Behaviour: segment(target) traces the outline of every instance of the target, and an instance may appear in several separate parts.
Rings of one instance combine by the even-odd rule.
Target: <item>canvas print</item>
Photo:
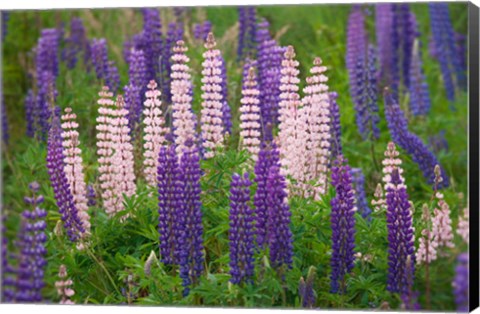
[[[270,6],[183,7],[2,11],[2,303],[88,304],[320,309],[468,311],[469,297],[468,122],[467,63],[468,3],[415,3],[341,4]]]

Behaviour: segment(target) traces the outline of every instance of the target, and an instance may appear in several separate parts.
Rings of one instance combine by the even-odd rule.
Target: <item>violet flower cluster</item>
[[[255,7],[250,6],[238,7],[239,21],[239,30],[238,41],[237,56],[237,60],[243,60],[246,58],[250,58],[254,57],[256,45],[255,37],[256,35],[256,11]]]
[[[430,95],[427,82],[423,71],[421,58],[420,51],[418,47],[418,41],[416,41],[412,53],[409,72],[410,78],[409,77],[410,108],[413,114],[417,116],[420,115],[426,115],[429,113],[431,106],[431,102]]]
[[[168,104],[172,103],[171,84],[171,77],[172,57],[174,53],[173,49],[176,44],[176,42],[183,39],[183,23],[175,23],[173,22],[168,24],[168,28],[162,51],[162,70],[162,77],[161,81],[163,100]]]
[[[351,168],[352,183],[354,188],[355,194],[356,206],[358,211],[362,216],[365,220],[370,220],[371,209],[369,208],[368,203],[365,192],[365,178],[361,168]]]
[[[337,92],[329,92],[329,99],[330,107],[329,105],[330,119],[330,130],[331,134],[330,141],[330,147],[331,155],[332,159],[336,159],[336,157],[343,154],[341,138],[341,133],[340,110],[339,106],[337,102],[338,94]]]
[[[63,149],[62,136],[61,138],[62,131],[58,116],[54,116],[51,128],[49,132],[47,151],[47,166],[51,184],[54,191],[56,201],[64,226],[67,231],[67,235],[72,242],[77,241],[85,231],[82,220],[79,215],[65,170],[65,155]]]
[[[336,195],[331,201],[331,224],[332,234],[331,277],[331,287],[330,292],[335,293],[344,294],[346,290],[345,276],[353,270],[355,258],[355,220],[354,216],[355,212],[355,192],[352,186],[351,170],[346,161],[341,154],[333,164],[332,171],[332,185],[336,191]]]
[[[194,28],[193,32],[194,36],[195,39],[204,41],[212,30],[212,25],[210,21],[207,20],[202,23],[200,23],[194,24]]]
[[[452,102],[455,98],[455,88],[466,88],[466,76],[465,69],[461,63],[461,58],[465,58],[457,53],[455,39],[455,34],[450,17],[448,6],[448,3],[429,3],[430,20],[430,24],[433,35],[433,39],[435,48],[436,56],[439,62],[442,74],[443,82],[445,87],[447,98]]]
[[[457,258],[457,264],[455,268],[455,277],[452,283],[454,297],[458,312],[469,312],[469,282],[470,278],[469,273],[469,257],[468,253],[461,253]]]
[[[129,54],[129,84],[124,87],[125,94],[126,108],[128,111],[128,115],[129,127],[133,134],[131,135],[135,135],[141,119],[143,107],[144,96],[148,83],[146,61],[143,51],[132,48]]]
[[[219,56],[220,62],[220,69],[221,73],[220,74],[221,80],[222,108],[222,114],[223,130],[224,134],[227,133],[232,134],[232,120],[231,109],[228,103],[228,83],[226,66],[226,62],[222,55]]]
[[[248,283],[253,283],[254,267],[254,214],[252,209],[249,204],[250,200],[250,188],[251,184],[248,173],[244,173],[243,177],[237,174],[233,174],[230,190],[230,223],[229,236],[230,258],[230,271],[231,277],[230,281],[235,284]]]
[[[45,231],[47,225],[45,219],[47,212],[38,206],[44,201],[43,195],[35,196],[38,191],[40,186],[37,182],[33,182],[28,186],[34,195],[31,197],[25,197],[25,203],[32,209],[23,211],[20,231],[18,235],[18,241],[17,246],[19,250],[17,257],[17,263],[15,286],[14,301],[22,303],[38,302],[42,301],[42,296],[41,289],[45,286],[44,277],[44,270],[47,263],[45,257],[47,253],[45,246],[47,238]]]
[[[147,72],[147,81],[154,80],[157,81],[160,75],[161,65],[160,56],[161,58],[163,44],[161,20],[159,10],[155,8],[142,8],[143,20],[143,30],[138,41],[135,46],[136,49],[143,50],[145,55]]]
[[[94,38],[91,42],[91,54],[92,62],[98,80],[105,79],[107,75],[108,71],[108,53],[107,42],[105,38],[98,39]]]
[[[78,61],[78,55],[83,52],[83,62],[86,67],[89,61],[90,53],[90,44],[87,38],[85,29],[81,18],[75,17],[71,19],[70,26],[70,35],[65,40],[65,46],[62,55],[69,69],[73,69]]]
[[[313,308],[315,305],[317,297],[313,286],[315,278],[316,273],[316,269],[312,266],[309,270],[306,281],[302,276],[299,283],[299,295],[301,298],[301,303],[303,308]]]
[[[255,176],[255,181],[257,185],[257,189],[254,196],[255,216],[255,223],[256,241],[258,249],[263,249],[269,242],[268,238],[269,236],[267,224],[268,222],[268,215],[269,201],[268,196],[269,192],[267,187],[270,168],[279,166],[280,161],[279,152],[274,144],[263,143],[259,152],[257,161],[256,161],[254,170]]]
[[[388,237],[388,261],[389,269],[388,273],[387,290],[391,292],[397,292],[403,295],[409,293],[411,286],[410,282],[414,276],[415,270],[415,252],[413,222],[411,208],[403,178],[401,178],[398,168],[394,167],[391,174],[391,179],[386,188],[387,221]]]
[[[262,128],[263,140],[270,142],[273,138],[272,130],[278,119],[278,105],[280,101],[281,70],[283,57],[285,52],[285,48],[279,46],[278,42],[271,38],[268,30],[269,24],[264,18],[257,26],[256,37],[257,51],[258,49],[257,57],[258,79],[260,93],[261,113]]]
[[[392,94],[389,89],[385,89],[384,95],[385,107],[385,114],[389,130],[393,140],[409,154],[412,156],[413,161],[417,163],[428,183],[433,185],[434,181],[434,168],[439,162],[435,156],[422,141],[418,136],[408,130],[408,123],[403,112],[398,103]],[[443,180],[439,187],[440,188],[448,187],[449,183],[448,177],[443,167],[441,170]]]
[[[267,202],[268,206],[267,211],[267,224],[268,239],[270,258],[270,263],[273,268],[280,269],[291,268],[293,260],[293,235],[290,229],[291,214],[287,196],[285,179],[280,172],[280,167],[274,165],[269,168],[267,179]]]

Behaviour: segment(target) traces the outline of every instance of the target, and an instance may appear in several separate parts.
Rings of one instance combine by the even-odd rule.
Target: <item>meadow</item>
[[[262,138],[255,151],[246,149],[241,106],[249,102],[242,93],[249,78],[245,57],[239,57],[239,39],[245,36],[238,7],[209,7],[178,10],[171,8],[149,9],[159,12],[164,39],[169,22],[180,22],[183,44],[173,41],[170,48],[187,47],[192,87],[185,95],[193,95],[190,106],[197,117],[194,137],[182,143],[185,150],[167,150],[179,135],[173,131],[152,131],[164,142],[153,155],[153,180],[145,174],[144,124],[143,117],[124,143],[132,148],[121,166],[131,172],[134,192],[117,195],[115,206],[107,207],[98,146],[100,130],[99,108],[113,106],[101,104],[99,93],[109,78],[99,76],[95,61],[84,62],[85,51],[79,51],[75,65],[71,68],[62,52],[69,47],[72,19],[81,18],[89,44],[93,38],[106,38],[108,57],[118,69],[119,83],[112,91],[116,96],[125,93],[126,119],[131,127],[133,106],[124,89],[136,74],[125,58],[125,44],[144,29],[146,13],[139,9],[114,9],[23,11],[10,11],[2,47],[3,102],[8,124],[8,141],[2,143],[2,215],[4,224],[2,253],[4,302],[194,306],[377,309],[424,309],[438,311],[463,310],[462,287],[451,284],[461,276],[462,254],[468,251],[468,234],[464,237],[468,177],[467,162],[468,114],[467,93],[456,79],[453,99],[449,99],[439,50],[433,56],[431,12],[428,4],[410,4],[406,10],[416,17],[416,44],[411,43],[410,50],[418,52],[431,105],[423,114],[414,114],[412,92],[402,86],[406,76],[388,86],[381,78],[373,83],[376,96],[367,105],[372,116],[378,106],[378,122],[365,118],[378,128],[378,135],[359,132],[358,90],[372,88],[371,75],[366,81],[355,77],[359,62],[349,67],[348,48],[358,40],[347,35],[353,11],[363,15],[365,40],[373,45],[372,54],[359,50],[374,66],[365,68],[376,76],[382,68],[375,4],[358,7],[343,5],[256,6],[253,25],[268,20],[268,33],[282,51],[280,59],[298,60],[298,84],[291,68],[282,74],[291,78],[277,81],[293,94],[278,97],[279,120],[271,119],[274,141]],[[71,235],[72,228],[64,227],[74,205],[63,210],[59,198],[76,193],[75,187],[54,189],[56,168],[53,149],[62,150],[58,118],[53,107],[58,106],[64,115],[68,106],[75,112],[84,184],[92,187],[82,192],[88,201],[89,236],[80,240]],[[300,145],[300,132],[293,137],[283,125],[289,102],[295,102],[295,89],[295,85],[305,104],[324,106],[330,122],[326,137],[318,159],[324,187],[318,187],[305,169],[311,166],[294,152]],[[45,121],[52,130],[42,133],[39,121],[33,136],[27,136],[30,121],[43,120],[41,112],[29,112],[26,99],[29,88],[38,93],[41,83],[35,51],[42,29],[57,28],[64,32],[56,53],[61,62],[53,82],[57,92],[54,103],[49,103],[50,116]],[[223,57],[226,77],[222,82],[231,116],[231,129],[214,149],[203,149],[209,128],[203,128],[203,110],[207,102],[215,102],[216,88],[206,87],[203,77],[216,74],[205,67],[205,53],[217,49]],[[36,238],[45,249],[41,263],[23,267],[21,263],[39,252],[24,250],[32,241],[25,237],[23,211],[37,206],[23,197],[43,194],[44,200],[36,205],[46,210],[44,239]],[[401,283],[392,288],[392,243],[407,235],[392,240],[392,221],[397,214],[412,221],[413,251],[400,252]],[[173,215],[182,229],[197,228],[188,240],[189,250],[162,233],[162,218],[178,205],[193,212]],[[162,73],[157,87],[162,93],[161,118],[167,130],[177,130],[172,102],[175,94]],[[324,90],[307,92],[319,83],[307,83],[316,57],[326,69],[317,69],[329,79],[317,78],[338,96],[340,138],[331,114],[333,97]],[[467,6],[463,3],[448,4],[453,30],[459,34],[467,34]],[[428,262],[416,260],[425,229],[437,235],[435,257]],[[267,244],[259,245],[258,191],[265,193],[264,206],[268,209],[264,234]],[[167,263],[163,241],[169,239],[186,260],[178,262],[176,252],[170,252],[176,261]],[[421,164],[433,155],[442,172],[425,174]],[[197,36],[194,24],[210,21],[212,36]],[[260,55],[260,44],[251,39],[248,54],[252,59]],[[262,59],[252,66],[260,79],[258,92],[262,98]],[[385,205],[375,206],[372,202],[384,198],[375,194],[380,183],[386,193]],[[353,175],[348,167],[359,169],[364,181],[352,187]],[[140,105],[152,105],[157,101],[146,95]],[[340,289],[333,284],[335,271],[340,275]],[[269,162],[280,166],[261,173]],[[395,142],[399,154],[392,153],[390,142]],[[344,248],[348,237],[353,237],[352,247]],[[402,126],[401,113],[407,123],[408,133]],[[281,262],[272,252],[283,252]],[[391,101],[385,86],[395,94]],[[180,197],[175,191],[187,185]],[[266,177],[259,185],[259,172]],[[147,115],[142,107],[136,114]],[[394,203],[403,198],[407,205]],[[206,47],[215,40],[216,48]],[[151,47],[145,44],[145,57]],[[400,81],[398,91],[391,87]],[[62,267],[68,273],[58,276]],[[188,221],[190,215],[201,220]],[[47,157],[54,166],[47,167]],[[297,133],[300,124],[293,124]],[[267,127],[262,123],[264,137]],[[306,179],[298,174],[304,170]]]

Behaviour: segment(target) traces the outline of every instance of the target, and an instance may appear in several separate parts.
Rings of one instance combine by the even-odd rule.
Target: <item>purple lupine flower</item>
[[[194,38],[198,40],[206,40],[206,39],[208,35],[212,30],[212,25],[210,21],[207,20],[202,23],[200,23],[194,24]]]
[[[378,139],[380,135],[378,124],[380,120],[378,114],[376,73],[375,64],[375,54],[373,46],[369,45],[368,50],[364,57],[360,56],[357,57],[357,63],[354,74],[355,78],[350,81],[355,85],[351,89],[353,101],[355,105],[357,126],[360,134],[363,139],[371,138]],[[357,53],[361,53],[359,50]]]
[[[200,179],[201,173],[198,149],[191,141],[187,146],[182,155],[180,161],[180,166],[183,184],[184,184],[182,202],[180,211],[177,215],[181,228],[178,244],[178,261],[180,265],[180,275],[184,289],[183,294],[184,296],[188,295],[191,285],[197,283],[199,277],[203,271],[203,264],[204,260],[203,251],[203,233],[202,216],[200,194],[201,194]]]
[[[338,156],[343,154],[342,149],[341,136],[341,132],[340,113],[338,104],[336,100],[338,97],[338,92],[330,92],[329,95],[330,106],[329,110],[330,114],[330,123],[331,137],[331,141],[330,145],[332,158],[334,159]]]
[[[157,77],[160,73],[160,60],[163,42],[162,37],[162,28],[159,10],[154,8],[145,8],[142,9],[144,25],[143,26],[142,39],[143,45],[142,49],[145,55],[147,70],[147,81],[153,80],[158,81]]]
[[[60,214],[69,238],[72,242],[77,240],[85,230],[82,225],[82,222],[78,215],[78,211],[75,204],[65,171],[64,155],[61,135],[62,131],[58,115],[55,115],[52,120],[52,125],[49,132],[47,151],[47,166],[51,184],[53,188],[57,206],[58,206]]]
[[[280,93],[281,67],[283,56],[285,52],[285,48],[279,46],[277,42],[269,37],[268,32],[268,23],[265,19],[257,27],[256,36],[256,40],[258,49],[257,62],[259,87],[260,93],[261,115],[263,140],[268,142],[272,140],[273,136],[272,132],[274,124],[276,124],[278,119],[278,105],[280,101]]]
[[[445,130],[441,130],[438,134],[435,134],[431,136],[429,136],[429,146],[433,151],[434,153],[438,153],[441,151],[448,151],[449,147],[448,143],[445,137]]]
[[[414,272],[414,266],[412,269],[411,264],[412,262],[410,256],[407,256],[407,260],[406,271],[407,271],[406,278],[407,278],[406,283],[407,288],[406,293],[402,293],[401,297],[402,301],[402,306],[400,307],[404,310],[419,310],[421,309],[420,305],[417,300],[418,300],[418,292],[413,291],[414,275],[413,270]]]
[[[410,280],[409,276],[414,276],[415,270],[415,256],[414,235],[411,209],[406,188],[400,175],[398,167],[394,167],[391,174],[391,180],[386,186],[387,221],[388,235],[388,262],[389,268],[387,286],[387,290],[391,292],[397,292],[402,295],[410,292]]]
[[[461,253],[457,258],[457,264],[455,268],[455,277],[452,283],[453,289],[453,293],[455,298],[455,302],[457,306],[457,311],[462,312],[468,312],[469,310],[469,257],[468,253]]]
[[[257,185],[257,189],[254,197],[255,215],[255,220],[256,242],[259,249],[263,249],[268,243],[268,236],[269,236],[267,223],[268,219],[268,211],[269,205],[267,184],[268,182],[268,175],[271,167],[275,166],[279,167],[279,152],[277,148],[266,143],[263,143],[256,162],[254,171],[255,175],[255,181]]]
[[[1,283],[2,291],[1,302],[13,302],[15,294],[15,289],[16,279],[15,281],[16,270],[13,266],[9,261],[13,257],[11,253],[8,249],[8,239],[6,233],[6,216],[4,213],[2,216],[2,229],[1,233],[2,239],[2,244],[1,259],[2,263],[1,272]]]
[[[8,144],[9,142],[9,126],[6,108],[4,98],[4,96],[2,92],[1,96],[2,124],[2,139],[5,144]]]
[[[108,57],[107,42],[105,38],[99,39],[93,39],[91,43],[91,57],[97,78],[98,79],[105,79],[108,72]]]
[[[254,222],[253,211],[249,205],[250,199],[250,188],[251,184],[248,173],[244,173],[243,179],[239,174],[233,174],[230,191],[230,224],[229,235],[230,257],[230,271],[231,277],[230,281],[235,284],[239,284],[243,282],[249,283],[253,283],[252,279],[254,275],[254,239],[253,220]]]
[[[134,85],[130,84],[126,86],[125,85],[124,89],[125,109],[128,109],[128,113],[127,117],[129,122],[129,127],[132,133],[135,134],[135,131],[141,120],[143,104],[142,99],[142,91],[141,87]]]
[[[132,48],[129,54],[129,63],[128,61],[129,69],[128,73],[129,75],[129,83],[144,89],[148,85],[147,76],[146,61],[144,56],[144,52],[141,50],[137,50],[134,48]]]
[[[175,152],[175,146],[173,145],[168,147],[162,146],[159,153],[157,173],[158,203],[158,231],[160,235],[160,247],[161,261],[165,264],[178,264],[178,258],[176,255],[179,251],[179,240],[182,230],[181,224],[179,224],[178,213],[181,208],[183,200],[183,179],[178,166],[178,158]]]
[[[375,3],[375,24],[377,43],[377,48],[379,64],[378,79],[382,87],[391,85],[393,79],[391,75],[393,70],[392,68],[393,44],[392,40],[393,26],[393,3]]]
[[[424,176],[429,184],[434,184],[434,168],[439,162],[435,156],[422,141],[418,136],[408,130],[408,123],[403,112],[391,92],[386,88],[384,93],[385,109],[385,115],[390,133],[393,140],[397,144],[410,154],[414,162],[417,163]],[[440,183],[439,188],[443,188],[448,187],[449,183],[448,177],[444,169],[441,169],[443,181]]]
[[[88,39],[87,40],[85,29],[81,18],[76,17],[71,19],[70,26],[70,36],[65,39],[65,47],[62,53],[63,54],[63,58],[66,62],[69,69],[74,68],[78,60],[77,54],[83,51],[85,56],[85,51],[87,47]]]
[[[58,94],[56,89],[55,78],[52,71],[44,71],[36,75],[38,75],[37,79],[39,84],[36,100],[36,108],[35,113],[38,114],[38,125],[43,139],[47,137],[46,136],[50,127],[50,118],[52,114],[53,107],[55,103],[57,95]]]
[[[398,66],[400,70],[398,74],[401,72],[401,77],[403,84],[407,89],[410,85],[409,81],[410,77],[409,73],[412,51],[414,40],[418,35],[416,18],[414,14],[410,11],[410,7],[408,3],[399,3],[394,5],[394,37],[394,48],[398,51],[394,55],[398,60]]]
[[[301,298],[302,303],[302,307],[307,308],[314,308],[316,301],[316,295],[313,286],[315,275],[316,269],[312,266],[308,271],[306,282],[302,276],[299,283],[299,295]]]
[[[339,155],[335,161],[332,168],[332,185],[336,191],[336,195],[331,201],[331,222],[332,236],[331,277],[331,287],[330,291],[333,293],[345,294],[346,290],[345,275],[351,272],[353,268],[355,259],[354,251],[355,245],[354,239],[355,235],[355,221],[354,217],[355,211],[355,206],[354,201],[355,193],[352,186],[351,170],[343,156]]]
[[[130,64],[130,58],[132,49],[136,49],[133,42],[133,40],[131,37],[130,39],[126,38],[123,44],[123,50],[122,52],[125,63],[128,65]]]
[[[222,108],[223,132],[231,134],[232,130],[232,122],[231,109],[228,103],[228,87],[227,74],[225,62],[224,58],[220,55],[219,57],[220,63],[221,90],[222,98]]]
[[[42,195],[35,196],[39,188],[38,182],[33,182],[28,186],[34,195],[31,197],[25,197],[25,202],[32,210],[25,210],[22,214],[21,228],[18,237],[18,243],[19,253],[17,257],[18,263],[16,271],[17,276],[15,284],[16,288],[14,297],[15,301],[22,303],[27,302],[38,302],[42,301],[42,296],[41,291],[44,286],[44,269],[47,263],[45,256],[47,252],[45,245],[47,238],[45,232],[46,226],[45,218],[47,214],[46,210],[39,207],[39,204],[43,203],[44,199]]]
[[[120,78],[119,73],[114,61],[109,60],[107,64],[108,65],[107,70],[105,77],[105,85],[108,86],[111,91],[114,92],[118,90],[120,83]]]
[[[180,22],[184,16],[187,12],[187,8],[185,7],[174,7],[173,10],[174,15],[177,22]]]
[[[171,88],[171,78],[170,80],[171,73],[172,61],[171,59],[174,53],[172,48],[175,46],[176,42],[183,39],[183,24],[179,23],[169,23],[167,33],[162,51],[162,80],[160,85],[163,86],[162,93],[163,98],[169,105],[172,101],[171,98],[172,96],[170,86]]]
[[[253,57],[255,46],[256,20],[256,11],[255,7],[250,6],[246,7],[238,7],[239,19],[239,32],[238,41],[237,60],[242,60],[248,57]]]
[[[451,101],[453,101],[455,97],[455,86],[453,74],[454,72],[457,77],[457,84],[461,82],[465,82],[464,78],[465,74],[462,70],[457,54],[455,46],[455,37],[449,14],[448,3],[429,3],[430,20],[431,32],[432,32],[436,55],[439,62],[441,70],[447,97]]]
[[[365,220],[370,220],[371,209],[369,208],[368,203],[365,192],[365,178],[361,168],[352,168],[351,170],[352,184],[354,188],[355,194],[356,206],[358,211],[362,216]]]
[[[32,89],[29,89],[26,96],[24,105],[25,109],[26,131],[27,136],[32,138],[35,136],[36,128],[36,122],[38,119],[36,112],[36,101],[35,96]]]
[[[347,32],[346,62],[346,66],[349,74],[351,92],[352,96],[357,85],[356,79],[357,81],[357,69],[359,62],[359,58],[363,62],[367,61],[365,57],[367,49],[367,38],[365,30],[365,20],[364,15],[359,5],[354,5],[348,19]]]
[[[466,47],[467,38],[465,35],[455,32],[456,54],[458,61],[457,79],[459,84],[460,88],[465,89],[467,85],[466,79],[467,63],[467,45]]]
[[[87,206],[91,207],[96,205],[96,193],[94,188],[92,184],[88,184],[87,187],[87,197],[88,201],[87,202]]]
[[[409,83],[410,83],[409,89],[410,95],[410,107],[413,114],[417,116],[420,115],[426,115],[429,113],[431,106],[430,93],[429,95],[428,85],[423,71],[421,58],[420,51],[417,46],[413,46],[415,47],[412,52],[409,75],[410,75]]]
[[[281,175],[279,165],[274,165],[269,168],[267,179],[267,224],[268,240],[270,256],[270,263],[273,268],[279,269],[284,267],[291,268],[293,260],[293,235],[290,229],[291,215],[290,208],[288,203],[285,178]]]
[[[1,14],[2,26],[2,30],[1,39],[3,43],[8,32],[8,28],[9,12],[7,11],[2,11]]]
[[[59,34],[57,29],[51,28],[53,29],[43,29],[37,45],[35,62],[37,77],[43,72],[48,71],[52,73],[56,77],[58,76],[59,70],[58,50],[59,42]],[[37,79],[37,85],[41,84],[38,77]]]

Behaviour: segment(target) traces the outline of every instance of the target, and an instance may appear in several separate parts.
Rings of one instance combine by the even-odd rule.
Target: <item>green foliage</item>
[[[379,308],[385,301],[393,308],[399,308],[399,296],[386,292],[387,266],[387,232],[384,212],[373,213],[371,223],[356,214],[356,251],[362,253],[347,281],[348,291],[346,295],[330,294],[330,201],[335,193],[331,188],[321,201],[292,197],[290,203],[292,214],[291,228],[294,236],[294,266],[281,276],[268,263],[268,252],[255,252],[255,284],[238,286],[230,284],[228,239],[229,219],[229,189],[232,173],[248,172],[253,179],[253,164],[247,152],[239,150],[238,111],[242,69],[236,62],[236,8],[230,7],[194,8],[187,16],[187,25],[200,20],[203,13],[212,21],[219,46],[227,62],[230,104],[233,116],[234,133],[228,138],[225,150],[212,159],[202,162],[203,175],[201,180],[205,254],[205,272],[188,297],[183,298],[178,269],[159,262],[157,222],[157,192],[140,179],[137,183],[137,196],[125,199],[126,210],[109,220],[99,201],[90,209],[92,234],[85,249],[79,251],[64,234],[45,166],[46,144],[26,137],[23,104],[26,91],[33,82],[26,76],[32,69],[31,51],[42,27],[54,27],[57,20],[67,22],[74,16],[82,16],[90,38],[107,37],[110,57],[117,62],[123,85],[127,82],[127,68],[121,55],[123,40],[141,29],[141,14],[135,10],[33,11],[12,12],[8,27],[8,34],[3,50],[3,70],[5,99],[11,130],[11,145],[3,150],[3,210],[7,216],[7,235],[11,251],[19,223],[19,215],[24,208],[23,198],[28,192],[28,182],[38,181],[45,199],[48,227],[46,283],[43,297],[54,301],[59,300],[54,286],[60,264],[65,264],[74,284],[74,302],[97,304],[189,305],[260,307],[301,307],[298,292],[299,279],[306,276],[311,265],[316,268],[315,290],[317,295],[317,308]],[[342,5],[260,6],[258,14],[267,18],[281,45],[291,44],[296,47],[303,82],[315,56],[320,56],[328,67],[330,89],[339,93],[344,153],[352,167],[361,167],[366,175],[366,195],[371,200],[376,184],[381,182],[381,158],[390,138],[380,102],[381,138],[373,144],[361,140],[355,125],[355,115],[348,89],[348,78],[344,60],[346,24],[350,6]],[[462,94],[454,104],[449,104],[445,96],[438,63],[428,56],[429,17],[426,4],[413,4],[419,22],[426,75],[432,97],[432,113],[427,117],[411,117],[406,99],[400,100],[409,117],[409,128],[424,140],[444,129],[450,151],[438,153],[438,157],[451,179],[451,187],[443,193],[452,210],[452,218],[454,227],[467,199],[467,94]],[[59,93],[58,105],[63,108],[71,105],[78,117],[82,153],[87,182],[98,186],[95,140],[96,103],[101,85],[93,72],[86,72],[81,62],[74,70],[67,70],[63,64],[57,83]],[[454,249],[444,250],[445,255],[430,265],[433,310],[454,310],[451,286],[455,256],[468,248],[457,236]],[[401,150],[409,196],[415,207],[414,216],[417,239],[420,234],[422,203],[428,203],[433,191],[425,182],[417,165]],[[200,107],[200,78],[202,45],[188,38],[189,54],[195,85],[194,109],[198,114]],[[451,4],[456,31],[466,33],[466,5]],[[420,302],[425,308],[425,268],[419,265],[416,272],[415,289],[420,292]],[[165,24],[171,18],[170,9],[162,9]],[[146,262],[153,253],[150,270],[146,272]],[[119,219],[127,213],[131,215],[123,223]],[[448,105],[453,105],[457,111],[451,112]],[[370,27],[374,18],[368,17]]]

